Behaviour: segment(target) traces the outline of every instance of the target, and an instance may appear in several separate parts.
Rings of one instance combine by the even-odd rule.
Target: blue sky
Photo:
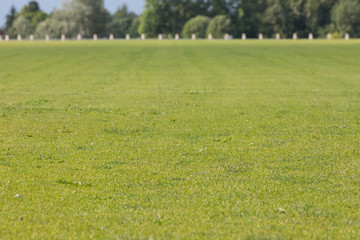
[[[111,13],[115,12],[117,8],[125,3],[126,3],[129,9],[130,10],[135,12],[135,13],[139,14],[143,11],[143,7],[145,2],[145,0],[104,0],[105,6]],[[3,26],[5,23],[5,17],[9,12],[10,9],[12,5],[14,5],[18,11],[22,8],[21,7],[28,3],[30,0],[0,0],[0,26]],[[36,0],[39,4],[41,9],[48,13],[51,12],[54,8],[62,6],[61,5],[61,3],[65,0]]]

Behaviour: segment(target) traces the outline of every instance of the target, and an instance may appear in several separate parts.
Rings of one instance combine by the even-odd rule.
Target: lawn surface
[[[160,239],[360,239],[360,40],[272,41],[148,41],[18,42],[0,42],[0,239]]]

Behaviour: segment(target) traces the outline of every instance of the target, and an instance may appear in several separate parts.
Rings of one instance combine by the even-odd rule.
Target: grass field
[[[360,239],[360,40],[308,41],[285,41],[156,41],[40,42],[0,42],[0,239],[181,239]]]

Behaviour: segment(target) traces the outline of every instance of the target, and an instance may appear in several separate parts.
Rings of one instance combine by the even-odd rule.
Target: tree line
[[[310,32],[316,37],[323,37],[330,33],[335,37],[341,37],[347,32],[353,37],[360,37],[360,0],[146,0],[144,12],[140,16],[128,10],[126,5],[120,6],[114,14],[110,14],[104,7],[103,0],[65,0],[61,7],[48,14],[41,10],[39,4],[35,1],[31,1],[18,12],[13,6],[6,18],[6,24],[2,30],[2,34],[8,34],[13,37],[19,34],[25,37],[32,34],[39,38],[44,38],[47,34],[52,38],[58,38],[63,34],[70,38],[74,38],[79,34],[88,38],[95,34],[101,37],[106,37],[112,34],[117,38],[124,38],[126,34],[130,34],[133,39],[144,33],[148,38],[157,37],[159,33],[170,38],[177,34],[184,38],[188,38],[193,34],[202,39],[211,33],[214,38],[221,38],[227,33],[238,39],[244,32],[249,37],[257,37],[260,32],[266,37],[273,37],[277,32],[284,38],[290,38],[294,32],[300,37],[306,37]]]

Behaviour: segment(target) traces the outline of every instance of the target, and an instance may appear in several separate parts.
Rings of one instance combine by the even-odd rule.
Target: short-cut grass
[[[0,239],[179,239],[360,239],[360,40],[272,41],[150,41],[136,41],[0,42]]]

